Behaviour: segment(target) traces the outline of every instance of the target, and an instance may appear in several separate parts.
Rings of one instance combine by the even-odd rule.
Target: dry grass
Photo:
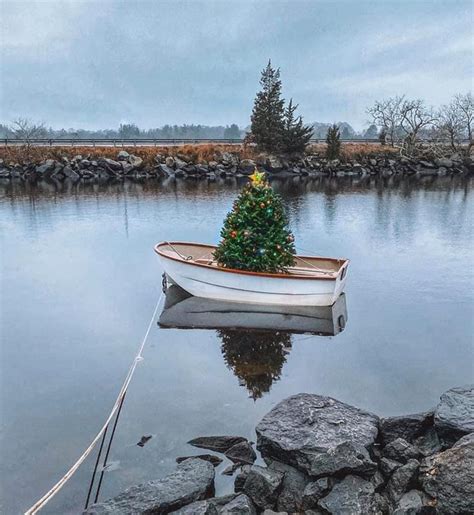
[[[168,146],[154,147],[145,146],[115,147],[67,147],[32,147],[28,148],[16,146],[0,147],[0,159],[10,162],[21,164],[31,162],[35,163],[49,159],[61,160],[62,157],[72,158],[77,155],[82,155],[85,159],[96,160],[101,157],[116,159],[118,152],[122,149],[143,159],[145,166],[152,166],[156,164],[155,157],[159,154],[166,156],[177,156],[189,161],[196,163],[215,161],[225,152],[236,154],[242,159],[247,158],[251,159],[256,157],[257,153],[254,147],[238,145],[201,144],[201,145]],[[388,146],[383,147],[379,144],[361,143],[348,143],[342,145],[342,159],[356,159],[370,155],[392,154],[398,151]],[[308,147],[307,153],[319,155],[324,158],[327,144],[313,144]]]

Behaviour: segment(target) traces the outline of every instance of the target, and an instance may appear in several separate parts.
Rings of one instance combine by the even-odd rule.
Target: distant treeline
[[[66,129],[58,129],[48,128],[43,124],[36,124],[32,137],[36,138],[67,139],[75,138],[80,139],[122,139],[145,138],[168,139],[235,139],[244,138],[250,128],[239,128],[237,124],[233,124],[226,126],[210,126],[197,124],[169,125],[151,129],[141,129],[135,124],[121,124],[118,129],[111,129],[91,130],[70,128]],[[377,126],[373,125],[359,133],[354,130],[348,122],[339,122],[341,139],[354,139],[377,138],[378,132]],[[14,139],[20,136],[16,122],[10,125],[0,123],[0,138],[9,138]],[[314,130],[314,139],[324,139],[331,124],[327,123],[314,122],[312,125]]]

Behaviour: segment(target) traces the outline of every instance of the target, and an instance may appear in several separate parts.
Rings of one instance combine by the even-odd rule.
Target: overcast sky
[[[284,97],[296,100],[306,121],[348,121],[358,128],[366,124],[365,108],[375,99],[401,93],[426,99],[429,104],[437,105],[448,101],[454,93],[472,91],[473,51],[473,4],[471,0],[417,1],[389,0],[361,1],[249,0],[163,1],[155,0],[43,1],[31,2],[0,0],[1,60],[0,121],[9,122],[16,117],[23,116],[57,128],[113,128],[124,122],[133,122],[144,128],[186,123],[247,125],[261,70],[269,58],[281,69]]]

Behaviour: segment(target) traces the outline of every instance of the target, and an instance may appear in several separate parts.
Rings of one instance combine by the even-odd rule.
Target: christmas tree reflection
[[[280,379],[282,368],[291,349],[291,333],[279,331],[251,331],[226,329],[217,331],[218,336],[222,339],[222,353],[228,368],[232,370],[239,380],[240,385],[245,386],[254,400],[260,398],[271,389],[273,382]]]

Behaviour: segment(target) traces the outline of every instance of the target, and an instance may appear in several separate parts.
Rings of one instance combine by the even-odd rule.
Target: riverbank
[[[208,180],[212,181],[218,178],[241,177],[250,175],[256,167],[275,177],[319,177],[350,176],[357,177],[428,176],[469,175],[474,172],[474,157],[455,153],[440,157],[409,158],[401,156],[393,148],[370,145],[345,145],[341,159],[331,160],[326,159],[323,145],[315,145],[309,148],[306,155],[297,157],[284,157],[268,154],[258,154],[244,147],[204,145],[191,147],[133,148],[119,150],[112,148],[51,148],[33,147],[29,149],[7,148],[0,149],[0,180],[17,180],[33,182],[46,181],[54,183],[69,182],[94,182],[172,178],[177,179]]]
[[[444,514],[473,513],[474,507],[474,385],[451,389],[443,394],[435,410],[411,415],[383,418],[328,397],[311,394],[298,394],[283,400],[267,413],[256,427],[257,447],[263,461],[256,466],[257,456],[250,441],[240,436],[213,436],[197,438],[189,442],[193,446],[219,453],[222,457],[210,454],[177,458],[178,465],[175,472],[163,478],[132,487],[116,497],[91,506],[83,513],[90,515],[114,513],[247,514],[265,513],[352,514],[416,514],[437,513]],[[222,474],[235,474],[234,494],[214,498],[214,467],[220,465],[223,459],[229,460]]]

